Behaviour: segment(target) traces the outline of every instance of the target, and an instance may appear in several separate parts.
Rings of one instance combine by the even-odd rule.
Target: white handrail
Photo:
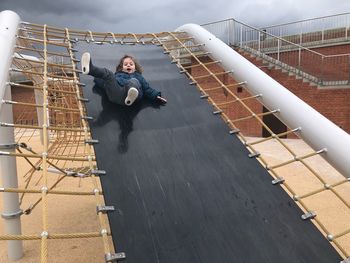
[[[327,151],[321,154],[330,164],[346,177],[350,177],[350,135],[322,115],[254,65],[236,52],[212,34],[200,26],[195,24],[187,24],[178,28],[177,31],[183,31],[192,36],[197,44],[204,44],[203,48],[210,53],[213,59],[220,60],[223,68],[228,71],[233,71],[232,75],[237,82],[247,81],[247,88],[253,95],[262,94],[261,101],[268,109],[272,110],[279,109],[278,118],[291,128],[301,127],[300,136],[316,151],[326,149]]]
[[[283,36],[282,32],[276,32],[269,30],[256,28],[231,18],[232,19],[223,20],[216,22],[204,24],[202,26],[227,44],[237,46],[251,52],[258,56],[264,57],[264,55],[270,56],[274,53],[277,57],[270,57],[274,63],[293,73],[309,80],[319,85],[330,86],[343,85],[347,85],[349,81],[349,73],[347,67],[347,60],[350,54],[324,55],[312,49],[311,46],[320,44],[320,35],[314,35],[312,30],[299,34],[291,33]],[[311,60],[320,65],[319,71],[313,69],[306,66],[304,62],[308,62]],[[350,40],[347,35],[348,29],[343,32],[344,36],[334,35],[338,41]],[[339,68],[333,72],[332,76],[322,74],[328,69],[326,68]],[[322,39],[322,43],[334,43],[331,35],[327,35],[327,39]],[[289,51],[297,51],[297,54],[292,52]],[[307,42],[302,42],[305,38]],[[310,39],[311,35],[314,39]],[[331,34],[329,31],[327,34]]]
[[[8,105],[3,105],[3,100],[11,100],[11,92],[10,88],[7,84],[9,77],[9,68],[11,67],[15,44],[17,31],[20,20],[19,16],[15,13],[11,11],[4,11],[0,13],[0,97],[0,121],[7,123],[13,123],[13,118],[12,107]],[[3,209],[2,216],[5,221],[5,230],[7,234],[17,235],[21,235],[21,226],[20,215],[22,214],[19,205],[18,193],[3,193]],[[3,188],[18,188],[16,161],[15,157],[5,156],[0,156],[0,173],[2,177]],[[15,152],[14,143],[14,128],[8,127],[0,127],[0,148],[7,148],[6,152]],[[18,260],[23,256],[23,245],[21,240],[12,240],[7,241],[8,247],[8,258],[13,261]]]

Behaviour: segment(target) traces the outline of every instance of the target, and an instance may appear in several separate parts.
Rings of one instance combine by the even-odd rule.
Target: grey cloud
[[[247,0],[243,1],[233,0],[171,0],[125,1],[98,0],[0,0],[0,11],[7,9],[17,12],[23,21],[84,30],[89,29],[93,31],[134,32],[136,33],[170,31],[186,23],[194,23],[201,24],[229,18],[233,18],[251,25],[260,27],[275,24],[290,22],[297,20],[333,14],[350,11],[350,2],[342,0],[287,0],[283,1],[277,0]]]

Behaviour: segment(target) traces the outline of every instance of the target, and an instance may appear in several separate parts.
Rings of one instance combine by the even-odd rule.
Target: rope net
[[[285,131],[276,133],[271,127],[271,119],[267,117],[278,114],[278,109],[266,109],[259,100],[260,94],[250,94],[244,82],[238,82],[227,72],[222,69],[220,62],[211,57],[208,53],[201,49],[201,43],[197,43],[187,35],[175,35],[170,32],[171,38],[164,41],[159,40],[165,50],[177,64],[181,72],[186,74],[202,93],[201,98],[206,99],[213,105],[213,114],[219,114],[222,118],[232,129],[230,133],[238,137],[250,152],[249,157],[256,158],[269,172],[272,177],[272,187],[279,185],[286,191],[305,213],[301,218],[311,220],[344,258],[348,258],[350,251],[350,209],[349,181],[322,158],[325,149],[314,150],[309,147],[305,147],[306,143],[301,140],[296,144],[294,139],[299,138],[298,133],[301,127],[286,127]],[[255,138],[257,131],[263,130],[264,138]]]
[[[202,43],[197,43],[189,36],[180,32],[163,32],[156,34],[116,34],[111,32],[101,33],[58,28],[22,22],[17,38],[16,51],[10,71],[14,80],[10,83],[12,90],[12,100],[5,103],[13,105],[14,123],[1,123],[1,127],[15,127],[16,152],[8,155],[16,157],[18,164],[18,176],[21,181],[19,188],[2,190],[20,194],[23,228],[23,235],[0,235],[0,240],[29,240],[33,242],[40,241],[40,260],[47,263],[50,259],[50,251],[60,246],[69,250],[68,260],[81,261],[81,253],[74,254],[73,249],[81,245],[85,251],[89,243],[93,249],[89,256],[92,262],[104,261],[118,249],[113,247],[106,215],[101,212],[96,213],[96,207],[104,204],[103,193],[99,179],[95,172],[97,169],[93,147],[88,141],[92,139],[90,134],[82,88],[84,84],[79,81],[78,58],[75,57],[74,43],[78,41],[92,42],[96,44],[152,44],[161,46],[179,68],[201,92],[203,98],[213,105],[213,113],[219,115],[231,128],[231,134],[238,137],[250,151],[250,158],[255,158],[271,173],[272,187],[283,187],[306,214],[313,212],[311,219],[344,258],[350,257],[350,201],[348,180],[338,173],[330,165],[321,171],[318,167],[319,162],[326,163],[321,157],[324,149],[313,150],[309,148],[301,151],[289,138],[297,138],[300,127],[288,127],[284,132],[276,133],[268,125],[268,117],[278,113],[277,109],[266,109],[259,101],[260,94],[249,94],[244,82],[238,83],[231,77],[230,72],[224,71],[220,66],[220,62],[211,58],[209,53],[202,50]],[[30,216],[38,212],[41,219],[40,229],[30,228]],[[264,129],[266,134],[264,138],[254,137],[255,131]],[[61,204],[68,204],[72,207],[68,215]],[[76,204],[84,199],[88,207],[80,208]],[[64,225],[68,216],[74,220]],[[66,227],[59,228],[61,232],[57,232],[59,223]],[[299,182],[307,182],[308,188]],[[274,147],[265,147],[266,142]],[[69,239],[74,239],[74,243],[70,243]]]

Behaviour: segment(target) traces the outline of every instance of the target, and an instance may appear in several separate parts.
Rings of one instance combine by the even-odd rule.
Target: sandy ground
[[[73,233],[81,233],[100,232],[100,226],[96,210],[96,200],[94,196],[54,195],[49,195],[48,200],[48,225],[49,233],[60,233],[64,234]],[[48,262],[105,262],[104,257],[104,250],[102,238],[96,238],[53,240],[48,240]],[[32,210],[31,214],[22,216],[22,234],[40,234],[42,231],[42,208],[41,203]],[[58,185],[55,189],[59,190],[80,191],[92,191],[94,185],[89,177],[83,178],[65,177]],[[40,262],[40,241],[23,241],[24,251],[24,257],[17,262],[23,263]],[[29,176],[25,174],[30,168],[29,164],[22,158],[17,158],[17,164],[19,179],[19,187],[23,189]],[[36,194],[25,194],[21,208],[24,210],[37,201],[40,195]],[[7,241],[0,241],[0,262],[10,262],[7,258]],[[31,188],[40,189],[43,181],[39,173],[35,173],[30,184]],[[48,185],[51,185],[59,179],[62,175],[49,173]],[[38,138],[30,138],[30,146],[33,147],[38,143]],[[3,234],[4,230],[3,220],[0,220],[0,233]],[[0,211],[2,211],[2,201],[3,195],[0,193]],[[113,251],[112,241],[110,241],[110,246]],[[104,222],[108,223],[106,217]]]
[[[50,233],[94,232],[100,229],[96,211],[96,202],[93,196],[78,196],[50,195],[49,200],[48,223]],[[95,262],[93,263],[104,262],[104,250],[101,238],[90,238],[87,239],[49,240],[49,262]],[[317,218],[334,234],[350,229],[350,210],[330,191],[324,191],[304,200],[307,205],[317,212]],[[298,196],[323,187],[320,181],[299,163],[294,163],[276,170],[294,190]],[[290,154],[282,148],[276,140],[256,145],[256,149],[273,165],[290,159]],[[330,184],[340,181],[344,178],[318,156],[306,160],[320,176],[324,180]],[[42,208],[39,204],[31,214],[22,216],[22,230],[24,234],[36,234],[42,232]],[[91,178],[66,178],[58,185],[57,189],[66,189],[82,191],[92,190]],[[24,258],[16,262],[40,262],[40,241],[24,241]],[[297,139],[286,139],[285,141],[299,156],[308,153],[312,150],[302,141]],[[339,193],[350,203],[350,197],[349,184],[347,183],[336,188]],[[336,240],[350,253],[350,233]],[[26,195],[21,208],[25,209],[38,199],[38,195]],[[0,262],[7,262],[6,241],[0,241]],[[18,168],[22,174],[29,169],[28,164],[18,157]],[[60,176],[56,174],[50,174],[50,182],[54,181]],[[24,186],[26,178],[20,175],[20,187]],[[0,234],[4,233],[3,221],[0,219]],[[35,178],[34,182],[38,182],[37,187],[40,187],[40,178]],[[2,210],[2,194],[0,194],[0,210]],[[251,142],[258,138],[249,138]]]

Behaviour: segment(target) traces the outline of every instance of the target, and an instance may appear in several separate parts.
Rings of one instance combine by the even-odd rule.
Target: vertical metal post
[[[230,32],[231,34],[230,29],[231,31],[230,24],[230,20],[227,20],[227,28],[226,26],[227,30],[227,45],[231,46],[230,45]]]
[[[350,82],[350,55],[348,58],[348,85]]]
[[[321,60],[321,75],[319,81],[319,85],[323,85],[324,77],[324,71],[325,63],[324,59],[325,61],[325,57],[326,56],[322,55]]]
[[[242,43],[243,33],[243,26],[241,23],[240,30],[240,47],[242,47]]]
[[[9,76],[9,69],[12,63],[12,56],[14,52],[17,31],[20,19],[18,15],[11,11],[4,11],[0,13],[0,97],[0,121],[9,123],[13,123],[13,119],[12,106],[2,104],[3,99],[11,100],[11,93],[9,85],[7,84]],[[21,235],[21,225],[20,216],[22,213],[19,206],[19,199],[17,193],[3,193],[3,208],[2,217],[5,221],[5,228],[6,234],[15,235]],[[2,177],[3,188],[18,188],[16,161],[15,157],[5,156],[0,156],[0,173]],[[5,148],[6,146],[8,152],[15,151],[14,144],[14,129],[10,127],[0,127],[0,147]],[[8,259],[14,261],[20,259],[23,255],[23,245],[21,240],[13,240],[7,241],[8,247]]]
[[[279,31],[279,36],[277,46],[278,44],[277,51],[277,59],[279,63],[280,61],[280,49],[281,45],[282,31],[281,33],[282,28],[280,26]],[[285,59],[288,60],[288,58]]]
[[[277,43],[277,61],[280,62],[280,50],[281,42],[280,38],[278,38]]]
[[[230,20],[230,29],[232,32],[230,36],[230,41],[229,39],[231,46],[234,46],[236,41],[235,37],[236,38],[235,34],[236,36],[236,24],[235,20],[231,19]]]
[[[324,35],[325,31],[324,33],[325,29],[324,30],[325,26],[325,23],[323,18],[322,20],[322,24],[321,39],[321,44],[323,44],[324,40]]]

